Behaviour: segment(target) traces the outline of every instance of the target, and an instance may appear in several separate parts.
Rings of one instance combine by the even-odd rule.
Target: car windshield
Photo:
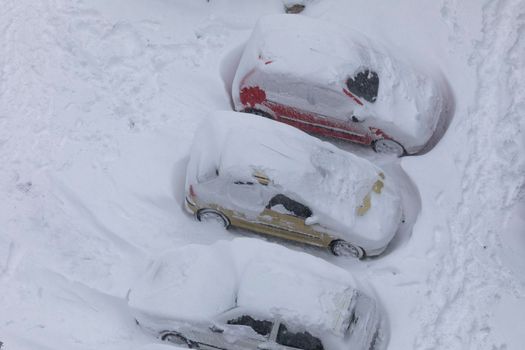
[[[272,322],[265,320],[258,320],[248,315],[243,315],[233,319],[228,320],[226,324],[235,325],[241,325],[251,327],[254,331],[263,336],[266,336],[270,334],[272,327]]]
[[[308,332],[290,332],[284,324],[280,324],[276,340],[278,344],[295,348],[305,350],[324,350],[323,346],[320,340],[312,335]]]

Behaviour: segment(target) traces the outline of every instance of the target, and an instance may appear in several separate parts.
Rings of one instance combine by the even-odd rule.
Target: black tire
[[[202,222],[211,222],[213,221],[218,223],[224,227],[226,229],[230,228],[231,223],[229,219],[222,213],[214,209],[206,208],[197,211],[196,216],[197,219]]]
[[[253,114],[264,117],[270,119],[274,119],[272,115],[268,113],[258,109],[254,108],[247,108],[243,110],[244,113],[248,113]]]
[[[354,257],[358,259],[363,259],[366,255],[365,251],[360,247],[352,244],[346,241],[338,239],[331,242],[329,247],[331,252],[336,256],[349,256]]]
[[[160,335],[160,339],[163,341],[169,342],[173,344],[189,347],[187,348],[196,348],[195,344],[180,334],[176,332],[165,331],[167,332],[162,332]]]
[[[406,152],[404,148],[401,144],[396,141],[387,139],[381,139],[373,141],[372,145],[373,150],[377,153],[388,154],[396,155],[398,158],[406,154]]]

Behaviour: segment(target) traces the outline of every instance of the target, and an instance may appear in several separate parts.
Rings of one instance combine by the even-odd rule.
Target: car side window
[[[313,105],[318,105],[322,109],[326,110],[328,108],[336,108],[340,106],[345,104],[347,100],[345,96],[338,93],[332,90],[315,86],[312,86],[309,90],[308,98],[308,102]]]
[[[252,317],[248,315],[243,315],[241,316],[227,321],[227,324],[234,325],[240,325],[247,326],[253,329],[257,333],[263,336],[268,336],[271,332],[273,324],[269,321],[265,320],[257,320]]]
[[[320,340],[312,335],[308,331],[300,332],[290,332],[284,324],[280,324],[276,340],[278,344],[299,349],[306,350],[325,350]]]
[[[266,208],[271,210],[273,206],[282,205],[283,207],[294,215],[303,218],[307,218],[312,216],[312,211],[306,206],[282,194],[277,194],[270,200]]]
[[[353,77],[348,78],[346,83],[349,91],[359,97],[363,98],[367,101],[371,103],[375,102],[378,94],[379,82],[379,78],[376,72],[367,69],[358,73]]]

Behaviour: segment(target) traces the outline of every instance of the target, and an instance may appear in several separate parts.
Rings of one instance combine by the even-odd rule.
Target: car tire
[[[204,208],[206,209],[201,209],[197,211],[196,216],[197,220],[201,221],[202,222],[211,222],[220,224],[220,225],[226,229],[228,229],[229,228],[231,224],[229,219],[222,213],[214,209]]]
[[[366,256],[365,251],[360,247],[343,240],[335,240],[331,242],[329,247],[331,252],[336,256],[349,256],[354,257],[358,259],[362,259]]]
[[[373,150],[377,153],[386,154],[397,155],[395,156],[400,157],[405,154],[405,150],[403,146],[399,143],[393,140],[385,139],[378,139],[373,142],[372,145]]]
[[[254,108],[247,108],[243,110],[244,113],[248,113],[253,114],[264,117],[270,119],[274,119],[272,115],[268,113],[258,109]]]
[[[181,346],[185,346],[189,348],[196,348],[195,344],[180,334],[176,332],[172,332],[168,331],[166,332],[162,332],[160,335],[160,340],[168,342],[177,345]]]

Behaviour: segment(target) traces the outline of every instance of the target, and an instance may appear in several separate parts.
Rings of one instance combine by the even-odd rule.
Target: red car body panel
[[[378,128],[370,127],[365,130],[354,127],[358,123],[348,122],[306,111],[293,107],[274,102],[267,99],[266,92],[258,86],[241,87],[240,92],[240,100],[245,109],[258,109],[264,112],[268,112],[276,120],[291,125],[307,132],[338,139],[346,140],[367,145],[378,139],[393,139]],[[363,105],[360,100],[345,89],[342,91],[350,98],[352,103]],[[254,72],[249,72],[243,81],[244,81]]]

